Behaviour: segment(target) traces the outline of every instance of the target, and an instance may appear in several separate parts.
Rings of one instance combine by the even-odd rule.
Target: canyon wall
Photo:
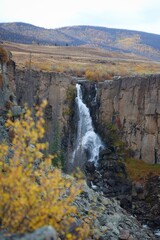
[[[99,124],[106,122],[111,122],[116,123],[118,128],[122,131],[123,139],[128,147],[133,151],[135,157],[144,161],[152,164],[156,163],[160,163],[160,75],[140,76],[128,77],[123,77],[125,78],[118,77],[113,80],[109,81],[105,81],[104,83],[99,83],[98,87],[99,103],[100,103],[99,110],[99,118],[98,120]]]
[[[62,74],[51,72],[53,73],[44,72],[40,71],[36,71],[29,69],[21,70],[17,69],[15,73],[16,93],[15,93],[17,98],[18,104],[23,106],[26,102],[30,108],[33,106],[40,103],[43,99],[47,99],[48,103],[45,112],[46,124],[45,128],[47,133],[46,136],[46,140],[52,145],[56,134],[58,129],[60,135],[67,123],[69,116],[69,105],[70,105],[68,93],[71,88],[71,77],[66,77]]]
[[[100,126],[104,123],[115,123],[122,133],[123,139],[127,147],[133,151],[135,157],[151,164],[160,163],[160,79],[160,75],[147,75],[145,76],[123,77],[118,77],[112,80],[97,84],[95,89],[95,83],[86,81],[78,82],[81,84],[86,86],[86,92],[84,95],[90,103],[90,110],[93,118]],[[72,147],[69,131],[73,131],[75,127],[74,118],[72,118],[72,123],[69,130],[69,120],[74,107],[73,102],[75,95],[75,84],[77,80],[73,81],[71,77],[56,73],[50,73],[28,69],[20,70],[15,68],[14,62],[10,60],[8,63],[1,63],[0,68],[0,73],[2,77],[0,84],[0,112],[10,106],[15,114],[20,113],[20,109],[17,104],[22,105],[27,102],[30,107],[42,101],[44,98],[48,100],[48,105],[46,109],[46,118],[47,140],[52,144],[55,133],[58,127],[62,135],[67,134],[64,140],[66,147],[69,141],[69,148]],[[92,96],[93,94],[95,99],[95,91],[97,91],[97,102],[93,101]]]
[[[15,88],[16,88],[15,85],[14,76],[15,78],[15,64],[12,60],[8,60],[7,62],[0,61],[0,107],[1,111],[4,110],[5,107],[7,107],[7,105],[13,106],[17,104],[15,94],[14,96]]]
[[[11,132],[9,128],[8,131],[5,126],[5,124],[7,117],[8,110],[11,110],[13,117],[17,117],[21,112],[21,108],[17,103],[16,97],[14,93],[15,93],[16,86],[15,85],[15,63],[10,59],[8,59],[5,61],[4,62],[0,55],[0,143],[5,140],[6,141],[8,142],[11,136]]]

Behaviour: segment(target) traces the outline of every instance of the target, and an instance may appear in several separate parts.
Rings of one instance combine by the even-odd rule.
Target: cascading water
[[[76,84],[77,93],[76,102],[78,110],[78,124],[77,137],[75,147],[75,149],[72,156],[72,163],[77,162],[83,162],[83,158],[85,158],[89,161],[93,161],[96,166],[99,156],[99,151],[104,147],[100,138],[94,131],[94,129],[92,125],[92,121],[89,110],[85,104],[83,102],[82,97],[82,93],[80,84]],[[82,164],[77,164],[80,165]]]

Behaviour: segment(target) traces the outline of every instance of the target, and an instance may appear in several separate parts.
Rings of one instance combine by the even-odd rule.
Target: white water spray
[[[94,129],[92,125],[92,121],[89,110],[82,100],[82,95],[81,86],[78,84],[76,84],[77,94],[76,101],[78,109],[78,127],[76,143],[75,149],[73,153],[72,159],[72,163],[78,159],[78,161],[83,160],[82,158],[84,157],[84,152],[87,156],[87,160],[92,161],[93,161],[96,166],[99,156],[99,152],[102,147],[103,149],[103,145],[100,138],[99,137],[94,131]]]

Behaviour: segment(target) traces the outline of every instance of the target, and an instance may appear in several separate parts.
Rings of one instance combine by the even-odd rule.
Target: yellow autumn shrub
[[[89,227],[84,224],[76,229],[74,234],[70,232],[70,226],[76,223],[74,217],[77,211],[76,207],[72,204],[77,195],[81,192],[82,182],[77,182],[72,178],[63,177],[61,170],[53,167],[51,163],[54,157],[45,153],[48,147],[47,143],[41,143],[45,133],[43,125],[44,125],[43,110],[47,102],[43,102],[36,112],[36,117],[33,119],[31,111],[26,109],[25,114],[15,121],[8,120],[6,126],[14,132],[14,136],[10,147],[5,143],[0,144],[0,225],[1,229],[6,229],[10,232],[19,233],[29,232],[45,225],[52,225],[63,239],[86,239],[89,232]]]
[[[85,76],[88,80],[101,81],[112,79],[113,75],[114,77],[114,72],[108,72],[106,69],[100,68],[95,69],[97,68],[93,69],[87,69],[85,73]]]

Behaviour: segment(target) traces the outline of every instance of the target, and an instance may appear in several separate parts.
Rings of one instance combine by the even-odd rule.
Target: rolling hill
[[[30,44],[35,43],[46,45],[79,46],[85,46],[98,48],[102,48],[108,50],[115,51],[121,53],[132,53],[155,60],[160,60],[160,35],[148,33],[137,31],[118,29],[107,28],[103,27],[85,26],[76,26],[66,27],[55,29],[47,29],[35,26],[30,24],[19,22],[15,22],[11,23],[0,23],[0,41],[11,41],[13,42]]]

